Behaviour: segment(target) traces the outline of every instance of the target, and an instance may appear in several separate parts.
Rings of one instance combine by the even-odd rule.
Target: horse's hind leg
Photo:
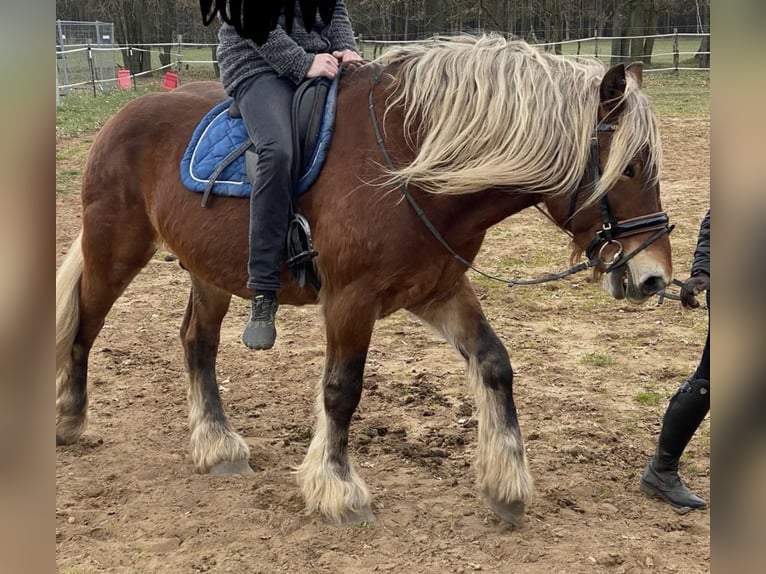
[[[307,510],[311,512],[318,511],[335,525],[348,525],[363,522],[372,522],[375,518],[371,509],[371,496],[366,486],[351,464],[347,451],[349,424],[362,394],[363,370],[375,320],[365,311],[356,312],[348,308],[348,301],[355,301],[354,297],[335,296],[332,300],[326,297],[324,305],[327,339],[325,370],[318,391],[315,409],[316,419],[313,437],[304,461],[296,470],[298,483],[301,487]]]
[[[478,441],[475,464],[479,491],[487,504],[500,518],[513,524],[522,522],[525,504],[532,498],[533,482],[529,471],[513,398],[513,373],[507,352],[487,322],[468,279],[463,277],[454,287],[448,297],[411,311],[440,332],[467,360],[469,377],[475,394],[478,420]]]
[[[191,456],[195,469],[200,473],[227,474],[246,474],[253,473],[248,463],[249,449],[245,442],[232,428],[224,411],[220,396],[215,370],[216,359],[219,345],[221,324],[229,306],[231,295],[192,276],[192,287],[180,333],[185,354],[189,383],[188,397],[189,409],[189,423],[191,434]]]
[[[127,221],[133,212],[121,212],[108,205],[109,214],[98,214],[96,209],[86,210],[83,219],[83,229],[70,248],[56,275],[56,445],[74,443],[85,430],[87,421],[87,374],[89,353],[111,307],[130,282],[147,263],[156,249],[153,230],[148,219]]]

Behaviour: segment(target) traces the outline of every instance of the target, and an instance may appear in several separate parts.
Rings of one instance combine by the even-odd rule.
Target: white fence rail
[[[217,62],[214,57],[215,44],[187,43],[180,40],[176,42],[122,46],[110,46],[87,44],[58,45],[56,51],[57,64],[56,71],[57,96],[68,94],[71,90],[90,88],[94,94],[118,86],[118,70],[125,69],[123,53],[135,51],[146,52],[148,60],[148,69],[138,72],[130,71],[131,84],[135,87],[136,79],[172,70],[180,76],[187,74],[196,78],[200,76],[215,78],[217,73]],[[709,51],[700,51],[703,38],[710,34],[678,34],[626,37],[594,37],[551,43],[536,43],[543,50],[555,50],[574,57],[597,57],[608,63],[612,58],[611,48],[613,40],[628,41],[651,38],[655,41],[652,53],[643,56],[651,59],[651,64],[646,67],[645,72],[690,71],[707,71],[710,67],[701,65],[705,61],[709,61]],[[392,41],[359,39],[358,46],[366,59],[373,59],[389,47],[411,43],[428,43],[435,39]]]
[[[651,54],[643,54],[632,59],[651,59],[651,65],[644,70],[650,72],[687,70],[710,71],[709,65],[689,65],[690,60],[697,64],[699,58],[710,54],[709,50],[700,50],[703,38],[709,38],[710,34],[675,33],[638,36],[615,37],[611,36],[595,36],[558,42],[535,42],[533,38],[526,38],[531,43],[545,50],[558,50],[565,55],[584,57],[595,57],[607,61],[612,59],[612,42],[653,39],[655,43]],[[437,40],[437,37],[419,40],[361,40],[361,45],[370,45],[373,58],[389,47],[400,45],[429,43]]]

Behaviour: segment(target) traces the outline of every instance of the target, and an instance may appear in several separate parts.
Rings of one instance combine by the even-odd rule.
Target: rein
[[[400,179],[398,187],[401,194],[434,237],[454,259],[483,277],[506,284],[509,288],[518,285],[533,285],[558,280],[607,262],[602,256],[604,249],[614,242],[618,247],[617,253],[609,260],[605,273],[623,266],[640,252],[664,235],[670,233],[675,226],[668,224],[668,217],[664,212],[618,222],[613,216],[606,195],[600,201],[603,223],[602,228],[591,242],[586,250],[587,261],[575,265],[561,272],[534,279],[510,279],[498,277],[483,271],[464,258],[451,247],[427,216],[410,192],[407,183]],[[368,108],[374,133],[387,167],[392,171],[396,168],[386,147],[383,135],[378,123],[374,107],[374,90],[382,76],[382,69],[379,68],[368,93]],[[591,142],[591,154],[590,158],[595,186],[600,178],[598,134],[601,131],[612,131],[617,127],[613,124],[599,123],[594,130]],[[623,256],[624,249],[617,238],[648,231],[656,229],[655,233],[627,255]],[[575,189],[570,200],[570,211],[563,229],[572,238],[571,232],[567,228],[575,213],[577,201],[577,189]],[[535,204],[536,208],[553,221],[550,215]]]

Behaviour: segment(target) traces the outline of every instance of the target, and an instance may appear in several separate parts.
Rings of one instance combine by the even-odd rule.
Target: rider
[[[671,400],[664,416],[656,453],[646,467],[640,481],[640,489],[646,494],[663,499],[676,508],[703,508],[707,506],[707,502],[689,490],[683,483],[678,474],[679,458],[710,408],[710,339],[708,318],[707,338],[700,362],[695,372],[678,390]],[[695,295],[702,291],[707,291],[708,315],[710,307],[710,212],[709,208],[701,224],[690,277],[686,282],[686,288],[681,290],[681,301],[684,309],[700,307]]]
[[[280,287],[280,274],[286,237],[293,182],[301,175],[293,172],[293,151],[291,115],[292,97],[298,85],[307,78],[322,77],[332,79],[337,75],[341,63],[361,61],[361,57],[355,50],[355,38],[343,0],[337,0],[330,21],[325,25],[316,15],[314,25],[306,31],[299,3],[295,1],[295,18],[291,32],[287,33],[283,13],[277,26],[260,45],[239,35],[233,26],[222,22],[218,35],[217,59],[224,88],[237,104],[258,157],[250,204],[249,252],[247,288],[253,293],[251,314],[242,336],[243,344],[252,349],[268,349],[273,346],[276,335],[274,322],[277,306],[276,293]]]

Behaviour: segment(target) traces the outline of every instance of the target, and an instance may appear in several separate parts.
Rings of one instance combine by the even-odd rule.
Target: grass
[[[594,366],[599,367],[606,367],[614,365],[617,362],[611,356],[607,354],[597,353],[588,353],[581,358],[582,363],[586,365]]]
[[[79,191],[83,172],[82,169],[85,163],[85,159],[92,143],[92,137],[87,136],[64,138],[57,142],[56,157],[56,193],[61,194],[66,194]]]
[[[685,462],[683,466],[683,472],[689,475],[698,475],[702,473],[701,469],[696,463],[692,462]]]
[[[57,110],[57,135],[65,137],[97,131],[109,117],[129,101],[139,95],[160,90],[161,73],[156,73],[156,77],[139,79],[138,90],[100,89],[94,97],[91,87],[73,90],[61,99],[61,105]],[[710,95],[710,73],[705,71],[656,72],[644,73],[644,90],[650,97],[656,112],[661,115],[688,116],[709,115]],[[213,79],[210,71],[202,65],[190,64],[182,71],[182,82],[192,79]],[[210,59],[209,48],[185,48],[184,60],[201,60]],[[682,39],[681,51],[695,51],[697,38]],[[659,39],[655,47],[655,54],[671,51],[661,43],[670,40]],[[582,42],[581,53],[588,54],[593,52],[592,42]],[[653,59],[653,67],[664,64],[662,55]],[[575,53],[577,44],[565,45],[567,52]],[[605,57],[603,49],[608,48],[607,42],[601,42],[600,54]]]
[[[56,181],[56,193],[69,193],[74,190],[79,186],[80,179],[82,175],[82,171],[78,169],[64,169],[58,170],[57,168]]]
[[[635,402],[643,406],[655,406],[659,405],[664,396],[664,395],[658,392],[652,391],[642,391],[637,393],[634,397]]]
[[[602,486],[595,494],[595,498],[601,501],[610,499],[614,498],[615,494],[614,490],[606,486]]]
[[[644,91],[649,97],[656,113],[661,116],[710,116],[710,73],[703,71],[681,71],[679,72],[666,72],[648,73],[644,75]]]
[[[92,92],[81,91],[73,92],[69,96],[62,97],[61,104],[56,111],[56,136],[65,138],[80,136],[98,131],[108,119],[129,102],[139,96],[159,90],[159,86],[139,86],[136,90],[125,90],[113,89],[93,96]]]

